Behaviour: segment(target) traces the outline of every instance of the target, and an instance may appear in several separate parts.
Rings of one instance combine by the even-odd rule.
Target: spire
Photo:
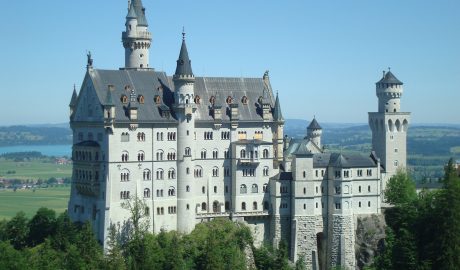
[[[277,93],[275,103],[275,105],[273,111],[273,117],[275,121],[283,121],[284,119],[282,115],[281,108],[279,100],[278,91]]]
[[[136,12],[136,8],[134,6],[133,2],[131,2],[129,8],[128,13],[126,17],[128,19],[137,19],[138,17]]]
[[[75,106],[77,101],[77,96],[75,83],[74,85],[73,92],[69,106]]]
[[[148,25],[145,14],[145,8],[144,8],[141,0],[132,0],[131,3],[127,18],[128,18],[130,14],[132,9],[134,9],[133,13],[135,14],[138,21],[138,26],[143,26],[147,27]]]
[[[309,126],[306,128],[311,130],[316,129],[322,129],[318,122],[317,121],[315,117],[314,118],[311,122]]]
[[[185,40],[185,31],[181,34],[183,35],[182,44],[179,57],[177,61],[177,65],[175,75],[173,76],[178,77],[194,77],[191,65],[191,61],[189,58]]]

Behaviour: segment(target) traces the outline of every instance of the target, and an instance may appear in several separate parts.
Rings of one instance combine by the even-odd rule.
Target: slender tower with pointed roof
[[[145,9],[142,4],[142,0],[132,0],[129,4],[128,13],[126,17],[126,24],[125,22],[126,29],[122,34],[122,40],[125,51],[125,65],[124,69],[136,69],[140,70],[145,69],[149,69],[149,49],[151,45],[152,38],[151,34],[148,30],[148,24],[145,15]]]
[[[194,88],[195,78],[192,71],[191,63],[188,53],[185,40],[185,31],[182,34],[182,44],[177,62],[176,71],[173,77],[175,92],[175,102],[174,107],[178,122],[177,129],[178,136],[177,145],[178,160],[177,165],[178,174],[177,187],[177,231],[184,233],[190,233],[193,229],[195,225],[196,214],[195,207],[195,198],[191,189],[196,183],[193,175],[198,173],[195,168],[192,154],[195,150],[195,143],[194,139],[195,129],[195,123],[194,114],[196,107],[194,100]]]
[[[372,149],[380,160],[386,174],[386,178],[382,182],[382,193],[385,189],[386,183],[390,177],[394,175],[399,168],[405,168],[407,164],[406,143],[407,134],[410,118],[410,112],[401,112],[401,106],[400,102],[403,91],[403,84],[390,70],[387,72],[383,71],[383,76],[376,84],[376,94],[378,98],[378,112],[369,112],[369,123],[372,133]]]
[[[312,142],[316,144],[317,147],[321,149],[321,143],[322,129],[315,117],[313,119],[307,128],[307,138],[309,138]]]

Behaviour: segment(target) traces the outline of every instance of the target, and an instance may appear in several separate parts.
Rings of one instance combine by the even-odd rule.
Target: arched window
[[[247,188],[245,184],[241,184],[243,185],[240,185],[240,194],[246,194],[247,192]]]
[[[203,149],[201,151],[201,159],[206,159],[206,151],[207,150]]]
[[[245,149],[242,149],[240,152],[240,157],[242,158],[246,158],[246,153]]]
[[[185,156],[191,156],[191,150],[188,146],[186,149],[185,147]]]
[[[218,157],[218,151],[219,150],[215,149],[213,151],[213,159],[217,159]]]
[[[128,162],[129,160],[129,153],[127,151],[123,151],[121,156],[122,162]]]
[[[253,202],[253,210],[257,210],[258,209],[258,205],[257,202]]]
[[[204,185],[202,188],[202,194],[206,194],[206,188]]]
[[[156,172],[156,179],[159,180],[163,180],[164,178],[164,173],[163,169],[158,169]]]
[[[186,192],[190,192],[190,186],[187,185],[186,188]]]
[[[130,174],[129,170],[125,169],[123,169],[120,174],[120,179],[122,182],[126,182],[130,180]]]
[[[194,101],[196,104],[200,104],[200,99],[201,101],[200,96],[196,95],[198,96],[195,96]]]
[[[144,190],[144,198],[150,198],[150,189],[146,188]]]
[[[206,204],[204,201],[201,205],[201,209],[202,211],[206,211]]]
[[[174,187],[170,187],[168,191],[168,196],[175,196],[176,195],[175,188]]]
[[[263,152],[263,158],[268,158],[269,157],[269,153],[268,149],[264,149]]]
[[[174,149],[170,149],[169,151],[168,149],[167,160],[175,160],[176,158],[176,153]]]
[[[263,187],[263,191],[264,193],[268,192],[268,184],[264,184]]]
[[[218,212],[219,208],[219,202],[218,201],[214,201],[213,204],[213,212],[216,213]]]
[[[144,169],[143,174],[143,180],[151,180],[151,171],[148,169]]]
[[[214,177],[218,177],[218,171],[219,171],[218,167],[213,167],[212,172],[212,176]]]
[[[170,168],[168,171],[168,179],[175,179],[176,177],[175,169],[174,168]]]
[[[263,168],[263,174],[264,176],[268,176],[269,174],[269,169],[267,166]]]
[[[162,161],[164,157],[164,152],[162,150],[158,150],[156,153],[156,160],[158,161]]]
[[[196,166],[194,170],[194,174],[195,178],[201,178],[202,176],[202,167],[198,166]]]
[[[139,162],[140,161],[144,161],[145,157],[145,153],[143,151],[139,151],[137,157]]]
[[[140,104],[144,104],[144,96],[143,95],[139,95],[138,97],[138,101]]]
[[[161,104],[161,97],[158,95],[157,94],[154,98],[155,103],[157,104]]]
[[[213,106],[215,103],[215,96],[211,96],[209,101]]]
[[[128,97],[126,95],[122,95],[121,97],[121,101],[123,104],[127,104],[128,102]]]
[[[246,203],[244,202],[242,202],[241,206],[241,210],[244,211],[246,211]]]
[[[303,178],[306,178],[306,171],[303,171]]]
[[[243,96],[242,99],[242,103],[243,105],[247,105],[248,101],[248,100],[247,96]]]
[[[258,193],[258,185],[257,184],[253,184],[252,187],[252,193]]]

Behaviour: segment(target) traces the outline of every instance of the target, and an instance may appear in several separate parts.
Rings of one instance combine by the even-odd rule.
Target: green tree
[[[28,243],[29,246],[34,246],[43,242],[45,239],[47,237],[54,234],[56,229],[56,215],[55,211],[47,208],[41,207],[37,212],[33,218],[30,221],[28,225],[29,226]]]
[[[48,270],[58,269],[62,268],[62,259],[63,253],[55,250],[53,248],[49,239],[46,239],[43,243],[34,248],[33,254],[30,258],[29,265],[34,269],[50,269]]]
[[[6,239],[9,240],[12,245],[17,249],[22,249],[26,246],[27,242],[27,238],[29,230],[28,225],[28,220],[25,215],[23,211],[17,213],[15,217],[8,221],[5,227],[5,231]]]
[[[450,159],[445,169],[445,176],[443,181],[444,189],[440,192],[436,207],[436,212],[438,213],[437,226],[437,236],[435,240],[436,245],[434,249],[438,251],[437,257],[434,263],[433,268],[442,270],[446,269],[460,269],[460,204],[460,180],[453,164],[453,159]]]
[[[276,252],[276,256],[273,269],[288,270],[290,269],[288,262],[288,248],[287,243],[283,240],[281,241],[280,241],[278,249]]]
[[[400,205],[414,202],[417,198],[417,195],[414,182],[405,171],[401,170],[397,170],[399,171],[392,177],[390,179],[387,184],[385,191],[385,198],[387,202],[393,205]]]
[[[0,242],[0,269],[11,270],[23,269],[27,269],[28,268],[26,259],[27,259],[20,251],[16,250],[13,246],[6,242]]]
[[[122,270],[126,269],[125,262],[122,253],[122,249],[120,243],[119,237],[120,237],[115,224],[111,224],[108,231],[107,250],[105,259],[106,259],[105,269],[112,270]]]

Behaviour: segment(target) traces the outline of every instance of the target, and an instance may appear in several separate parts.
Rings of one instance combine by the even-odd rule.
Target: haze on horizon
[[[459,123],[460,77],[460,26],[460,2],[453,0],[430,2],[412,0],[404,1],[391,0],[378,2],[361,0],[317,2],[300,0],[285,1],[189,1],[144,0],[150,32],[154,35],[149,65],[170,75],[174,72],[179,50],[183,25],[187,33],[187,43],[195,76],[260,77],[269,69],[272,87],[279,92],[284,118],[311,120],[314,114],[320,122],[347,123],[367,123],[367,112],[377,110],[377,99],[375,95],[375,83],[389,67],[404,84],[401,110],[412,112],[412,123]],[[95,69],[117,69],[124,65],[124,53],[121,41],[128,0],[70,1],[11,1],[4,5],[0,31],[4,41],[0,45],[3,63],[0,68],[3,103],[0,110],[0,125],[54,123],[68,122],[68,107],[74,83],[79,88],[84,77],[87,49],[92,52]]]

